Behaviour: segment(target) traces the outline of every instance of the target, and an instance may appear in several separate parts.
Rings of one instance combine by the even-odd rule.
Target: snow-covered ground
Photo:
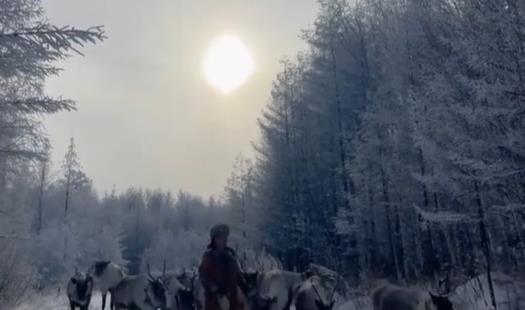
[[[44,295],[36,295],[26,302],[23,303],[13,310],[70,310],[67,298],[64,290],[54,290],[54,292],[49,292]],[[91,302],[90,309],[101,309],[101,297],[99,292],[95,292],[92,298]],[[108,308],[106,305],[106,309]]]
[[[455,309],[462,310],[488,310],[493,308],[490,305],[490,297],[487,282],[485,276],[480,276],[457,288],[454,295],[451,297],[455,305]],[[515,281],[508,276],[500,275],[495,275],[494,280],[496,296],[499,310],[508,310],[525,309],[525,281]],[[66,296],[64,290],[55,290],[43,295],[36,295],[13,310],[69,310]],[[336,310],[372,310],[370,299],[367,295],[355,293],[354,297],[336,307]],[[92,309],[99,309],[101,304],[100,292],[95,292],[90,307]]]

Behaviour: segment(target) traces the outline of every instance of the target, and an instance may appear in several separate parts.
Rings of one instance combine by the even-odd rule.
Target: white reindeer
[[[334,298],[335,294],[335,287],[331,290],[326,283],[321,277],[315,275],[303,281],[294,294],[293,304],[297,310],[332,310],[335,302]]]
[[[155,310],[159,309],[166,310],[169,297],[166,287],[161,278],[154,278],[150,275],[137,275],[135,276],[127,276],[113,289],[112,298],[116,310],[126,309],[141,310]]]
[[[123,280],[126,275],[123,268],[119,265],[110,261],[96,261],[90,269],[90,274],[92,274],[96,284],[102,295],[102,310],[106,309],[105,308],[106,302],[106,298],[108,291],[110,294],[110,309],[113,310],[114,308],[113,295],[113,291],[119,283]]]
[[[195,304],[195,299],[192,292],[191,288],[182,283],[179,279],[180,275],[174,272],[164,272],[161,278],[166,288],[169,297],[167,302],[169,310],[194,310]]]
[[[255,305],[260,310],[288,310],[292,304],[294,295],[299,286],[306,278],[305,274],[281,270],[274,270],[266,272],[260,273],[257,278],[257,285],[255,299]]]

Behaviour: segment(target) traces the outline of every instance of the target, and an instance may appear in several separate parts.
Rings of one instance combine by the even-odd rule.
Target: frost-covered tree
[[[65,192],[64,213],[64,221],[66,220],[68,213],[69,208],[71,201],[71,196],[73,192],[81,188],[86,187],[91,187],[91,182],[85,174],[81,169],[81,167],[73,138],[71,138],[69,145],[62,164],[62,170],[63,174],[61,182],[63,183],[64,188]]]
[[[255,201],[254,192],[255,182],[254,184],[255,172],[255,168],[251,161],[241,155],[236,158],[233,167],[233,171],[227,182],[225,190],[225,195],[226,199],[225,204],[229,207],[232,214],[232,220],[235,224],[235,232],[244,240],[245,244],[249,244],[258,243],[259,232],[257,231],[258,215],[259,210]]]
[[[45,150],[47,141],[42,131],[41,120],[43,115],[65,111],[70,111],[74,109],[74,102],[67,99],[49,97],[43,91],[43,83],[47,77],[59,74],[60,69],[56,67],[56,62],[67,57],[72,53],[81,54],[79,48],[88,43],[95,43],[104,39],[104,35],[101,27],[90,28],[85,30],[76,29],[72,27],[58,27],[48,23],[38,0],[18,0],[10,1],[6,0],[0,2],[0,46],[1,50],[0,73],[1,96],[0,105],[0,189],[5,188],[9,174],[16,171],[15,162],[20,159],[39,158]]]
[[[44,82],[47,77],[59,74],[60,70],[55,63],[73,54],[80,54],[80,48],[87,43],[95,43],[104,39],[102,28],[98,27],[83,30],[70,27],[58,27],[47,22],[39,0],[1,0],[0,5],[0,201],[1,224],[0,226],[1,246],[4,250],[0,255],[0,261],[5,262],[8,272],[2,275],[2,283],[0,287],[1,304],[9,308],[25,294],[26,280],[34,283],[38,268],[33,268],[32,262],[34,250],[39,247],[39,241],[33,238],[32,233],[36,231],[42,236],[48,227],[46,223],[48,214],[52,218],[52,210],[49,214],[40,212],[47,198],[43,193],[46,183],[45,168],[36,169],[37,160],[45,161],[49,144],[41,122],[45,115],[62,111],[70,111],[74,109],[74,102],[67,99],[50,97],[44,93]],[[9,258],[16,253],[16,261]]]
[[[255,196],[265,215],[261,227],[268,227],[266,234],[268,247],[289,268],[304,265],[304,261],[315,261],[356,277],[375,275],[392,277],[402,281],[415,281],[423,277],[437,282],[456,281],[496,270],[516,269],[525,259],[520,253],[524,247],[523,214],[524,189],[523,132],[523,30],[524,5],[519,1],[465,0],[446,1],[328,0],[320,2],[320,11],[313,27],[303,34],[310,47],[294,61],[286,61],[275,79],[270,103],[259,122],[262,134],[255,169]]]

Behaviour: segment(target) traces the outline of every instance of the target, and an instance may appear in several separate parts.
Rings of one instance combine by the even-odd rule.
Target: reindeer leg
[[[71,310],[75,310],[75,306],[73,302],[70,301],[70,308]]]
[[[115,308],[113,296],[113,290],[109,290],[110,296],[110,310],[114,310]]]
[[[107,292],[102,292],[102,310],[106,309],[105,308],[106,302],[106,298]]]

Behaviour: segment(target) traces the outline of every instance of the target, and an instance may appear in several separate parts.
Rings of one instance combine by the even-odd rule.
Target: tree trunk
[[[423,183],[422,181],[423,202],[424,210],[428,210],[429,202],[429,198],[427,186],[424,181]],[[420,164],[420,172],[423,177],[427,176],[426,175],[426,170],[423,153],[423,152],[420,146],[418,149]]]
[[[371,241],[369,246],[370,250],[370,263],[372,268],[377,267],[378,263],[378,248],[376,232],[375,216],[374,207],[374,201],[373,192],[368,184],[368,193],[370,213],[370,239]],[[377,271],[376,269],[372,271]]]
[[[63,220],[65,224],[66,220],[68,214],[70,195],[71,180],[71,176],[72,172],[70,167],[66,178],[66,184],[65,203],[64,216]]]
[[[402,278],[399,265],[398,259],[396,254],[396,250],[395,243],[392,226],[389,192],[389,190],[384,170],[381,166],[382,191],[384,200],[387,225],[388,238],[390,246],[390,250],[391,260],[394,266],[396,273],[396,279],[401,280]]]
[[[42,163],[40,179],[39,190],[38,208],[37,212],[36,233],[38,235],[40,235],[42,227],[43,205],[44,188],[45,184],[47,165],[47,160],[44,160]]]
[[[350,187],[349,182],[347,176],[347,170],[346,163],[347,159],[344,140],[344,135],[342,105],[340,98],[339,89],[337,69],[337,64],[334,46],[333,38],[331,38],[330,42],[331,64],[332,76],[334,84],[334,94],[337,112],[337,132],[339,151],[339,156],[341,172],[341,181],[343,188],[343,192],[344,196],[343,199],[346,208],[350,208]]]
[[[4,155],[0,156],[0,193],[4,191],[7,184],[7,167],[8,163],[7,156],[2,156]]]
[[[486,261],[486,266],[487,278],[489,289],[492,305],[495,310],[497,310],[497,306],[493,283],[492,278],[492,255],[491,250],[490,239],[486,225],[485,213],[484,212],[479,185],[477,180],[474,180],[474,185],[476,193],[476,202],[478,206],[479,225],[480,233],[482,248]]]
[[[406,279],[407,273],[405,259],[405,253],[404,248],[403,235],[401,229],[401,220],[399,208],[397,204],[395,206],[394,204],[395,220],[394,233],[396,237],[394,241],[397,241],[397,249],[396,254],[399,264],[401,275],[403,279]]]

